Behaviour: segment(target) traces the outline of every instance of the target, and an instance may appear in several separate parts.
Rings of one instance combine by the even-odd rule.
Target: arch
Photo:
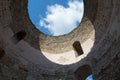
[[[27,33],[23,30],[20,31],[13,35],[13,38],[12,36],[11,41],[15,44],[16,44],[20,41],[25,38],[26,34]]]
[[[92,74],[92,71],[90,66],[88,65],[85,65],[81,66],[74,72],[75,76],[77,79],[78,80],[85,80],[88,76]]]

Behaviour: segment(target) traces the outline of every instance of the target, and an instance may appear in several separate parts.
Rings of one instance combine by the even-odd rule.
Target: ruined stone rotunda
[[[45,34],[44,34],[37,29],[35,27],[29,18],[27,6],[28,6],[28,0],[0,0],[0,80],[85,80],[89,75],[93,75],[94,80],[120,80],[120,0],[84,0],[84,15],[80,25],[78,27],[68,34],[67,34],[60,36],[49,36]]]

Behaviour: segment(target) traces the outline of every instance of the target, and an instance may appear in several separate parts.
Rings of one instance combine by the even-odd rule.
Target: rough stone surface
[[[48,36],[38,31],[31,22],[28,15],[27,10],[27,6],[28,0],[0,0],[0,55],[3,50],[6,54],[0,58],[0,80],[77,80],[74,73],[77,69],[86,64],[90,66],[93,74],[94,80],[120,80],[120,26],[120,0],[84,0],[85,7],[85,11],[83,19],[81,24],[78,26],[81,26],[77,28],[70,33],[69,34],[57,37]],[[90,38],[93,38],[94,42],[94,45],[88,55],[84,57],[78,62],[68,65],[60,65],[52,62],[45,57],[42,53],[42,51],[44,51],[55,54],[66,52],[72,50],[73,50],[72,44],[76,41],[81,41],[79,42],[83,43]],[[24,39],[23,39],[17,44],[13,44],[11,41],[11,37],[13,37],[15,33],[20,32],[18,31],[24,30],[27,34]]]

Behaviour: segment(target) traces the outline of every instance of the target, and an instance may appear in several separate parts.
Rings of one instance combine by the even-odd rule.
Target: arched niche
[[[80,66],[74,73],[77,80],[85,80],[88,76],[92,74],[92,71],[90,66],[88,65],[82,65],[84,66]]]
[[[23,30],[20,31],[14,34],[12,38],[11,39],[12,43],[16,44],[20,41],[25,38],[26,34],[27,33]]]
[[[83,50],[79,41],[76,41],[73,43],[73,47],[77,54],[75,55],[79,56],[83,54],[84,54]]]

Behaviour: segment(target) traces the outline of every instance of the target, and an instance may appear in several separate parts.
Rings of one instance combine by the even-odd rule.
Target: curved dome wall
[[[72,79],[73,80],[77,80],[77,79],[76,75],[81,74],[81,76],[86,76],[81,72],[80,74],[78,68],[81,69],[80,67],[85,65],[89,65],[90,66],[95,80],[118,80],[120,79],[119,75],[120,73],[119,68],[120,64],[120,54],[119,56],[120,48],[120,27],[119,29],[120,23],[120,1],[118,0],[84,0],[84,2],[85,10],[83,19],[81,25],[70,33],[66,35],[55,37],[48,36],[37,30],[31,22],[28,16],[27,7],[27,5],[28,1],[26,0],[1,0],[0,3],[0,56],[0,68],[1,70],[0,75],[0,79],[4,80],[9,79],[14,80],[12,79],[21,80],[31,80],[29,79],[35,80],[39,79],[44,80],[68,80]],[[87,52],[87,55],[84,54],[79,56],[79,57],[83,56],[76,62],[74,62],[68,65],[65,65],[57,64],[51,61],[48,58],[47,59],[43,53],[44,52],[48,53],[52,55],[58,55],[64,53],[66,53],[72,50],[74,51],[73,44],[76,41],[80,41],[81,45],[86,43],[85,42],[90,39],[93,40],[93,46],[85,48],[85,50],[82,46],[83,50],[84,53],[86,48],[91,50]],[[89,46],[90,43],[85,44]],[[77,69],[77,74],[75,74],[75,73]],[[22,34],[18,34],[22,32]]]

